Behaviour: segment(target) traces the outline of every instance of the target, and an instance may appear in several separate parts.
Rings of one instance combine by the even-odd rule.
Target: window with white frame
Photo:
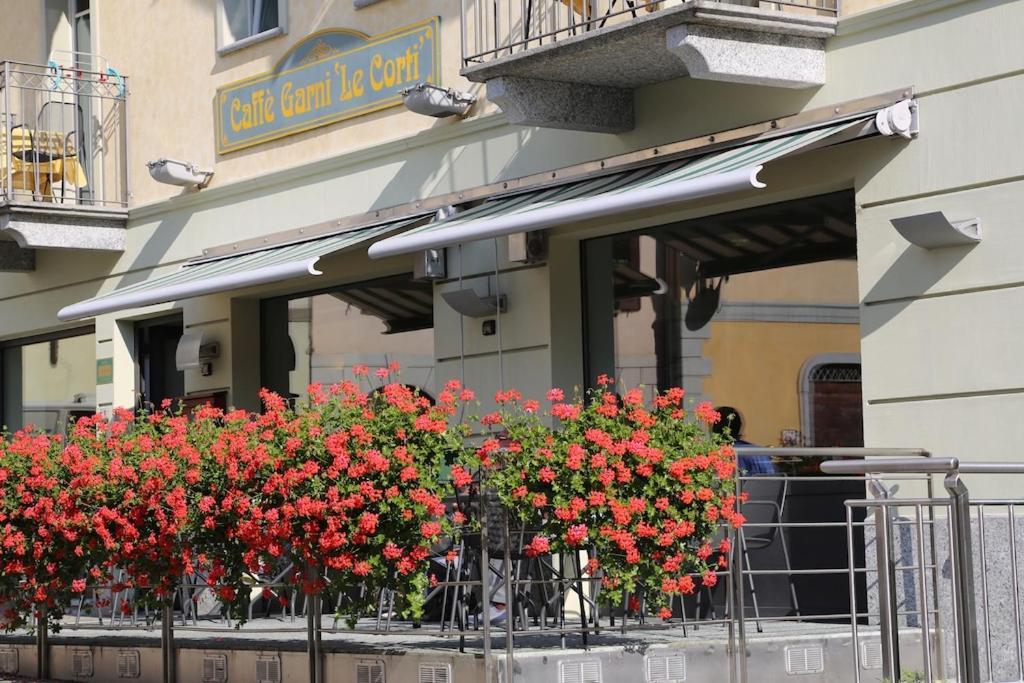
[[[287,0],[218,0],[219,51],[223,53],[244,47],[258,41],[280,35],[285,32]]]

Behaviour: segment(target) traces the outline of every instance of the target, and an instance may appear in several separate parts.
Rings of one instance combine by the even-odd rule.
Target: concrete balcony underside
[[[31,271],[35,269],[35,249],[56,249],[113,252],[124,251],[127,220],[127,210],[104,209],[41,203],[0,202],[0,271]]]
[[[642,86],[684,77],[789,88],[811,88],[825,82],[825,40],[834,34],[836,19],[828,17],[695,0],[608,26],[585,31],[499,57],[480,64],[470,64],[461,71],[471,81],[487,83],[487,97],[502,107],[512,123],[601,132],[623,132],[633,128],[633,90]]]

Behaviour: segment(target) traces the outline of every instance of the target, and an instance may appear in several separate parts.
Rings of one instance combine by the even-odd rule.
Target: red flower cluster
[[[76,422],[66,438],[25,431],[0,440],[0,627],[20,628],[44,605],[56,622],[61,608],[90,587],[109,583],[116,574],[115,591],[133,590],[132,604],[164,605],[187,575],[209,585],[237,619],[244,619],[254,576],[267,576],[290,564],[295,569],[284,578],[294,588],[330,596],[357,596],[346,605],[354,615],[371,603],[381,588],[391,588],[406,596],[406,607],[413,618],[421,613],[431,546],[451,531],[444,501],[451,489],[440,475],[446,460],[459,460],[467,429],[452,418],[473,394],[454,381],[443,389],[436,405],[400,383],[387,384],[372,391],[351,381],[328,387],[310,386],[310,404],[295,411],[273,392],[262,393],[265,410],[259,414],[202,407],[189,416],[163,411],[137,414],[119,409],[110,420],[99,415]],[[469,474],[464,469],[455,476],[461,482]]]
[[[708,404],[695,407],[696,420],[687,419],[682,389],[672,389],[656,396],[650,409],[644,406],[643,393],[635,388],[620,398],[611,392],[612,378],[601,376],[596,390],[567,403],[562,389],[548,391],[549,415],[561,422],[555,430],[546,427],[533,402],[521,402],[518,392],[502,392],[499,402],[503,409],[487,421],[503,428],[505,448],[478,457],[488,483],[532,537],[524,552],[529,556],[558,552],[589,551],[587,574],[601,578],[606,596],[617,602],[625,594],[644,599],[656,608],[665,604],[667,595],[694,593],[699,580],[703,586],[713,586],[730,547],[724,540],[714,553],[710,541],[723,522],[737,527],[743,523],[733,491],[735,451],[708,427],[720,418]]]

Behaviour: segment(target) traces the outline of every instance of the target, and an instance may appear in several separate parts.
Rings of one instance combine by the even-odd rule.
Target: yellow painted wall
[[[846,324],[743,322],[711,322],[711,337],[703,347],[704,356],[711,361],[711,375],[704,380],[704,391],[718,405],[729,405],[737,409],[743,418],[745,439],[760,445],[778,445],[782,429],[801,429],[798,388],[800,369],[809,358],[823,353],[859,353],[859,329],[857,325]]]

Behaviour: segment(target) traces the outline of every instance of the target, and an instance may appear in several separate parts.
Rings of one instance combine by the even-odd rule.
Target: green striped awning
[[[67,306],[58,312],[59,320],[71,320],[94,317],[99,314],[179,300],[301,277],[322,275],[316,268],[317,261],[322,257],[350,249],[372,239],[408,226],[423,219],[417,217],[397,222],[354,230],[340,234],[274,248],[217,258],[200,258],[187,262],[178,270],[172,273],[118,289],[106,294]]]
[[[764,163],[808,149],[848,138],[844,133],[861,130],[875,118],[873,114],[801,132],[760,141],[695,158],[678,160],[495,199],[444,221],[425,225],[375,243],[369,249],[370,256],[377,258],[435,248],[445,247],[487,238],[542,229],[654,207],[676,204],[687,200],[741,190],[764,187],[755,177]]]

